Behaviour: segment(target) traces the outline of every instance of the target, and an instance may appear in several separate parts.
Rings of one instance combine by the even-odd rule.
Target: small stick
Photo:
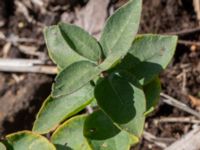
[[[148,132],[144,131],[143,134],[144,139],[152,143],[153,143],[158,146],[162,148],[162,149],[166,148],[168,144],[175,141],[175,139],[171,138],[159,138],[155,136]]]
[[[44,64],[44,61],[43,60],[35,59],[11,59],[7,58],[1,59],[0,57],[0,66],[9,66],[7,67],[11,66],[9,67],[17,66],[15,67],[24,66],[28,66],[39,65]]]
[[[174,98],[173,98],[166,94],[162,93],[160,95],[165,99],[162,99],[164,103],[168,104],[169,105],[173,106],[182,110],[193,115],[199,119],[200,119],[200,113],[196,111],[195,111],[185,104],[179,101]]]
[[[195,118],[193,117],[162,117],[164,118],[156,119],[153,121],[157,124],[158,123],[187,123],[196,124],[200,124],[200,120],[193,119]]]
[[[145,138],[151,139],[155,141],[158,141],[166,143],[170,143],[175,141],[177,139],[173,138],[165,138],[157,137],[150,133],[146,131],[145,130],[143,134]]]
[[[200,42],[192,41],[183,40],[179,40],[178,43],[179,44],[180,44],[184,45],[189,46],[193,45],[198,46],[200,47]]]
[[[57,67],[55,66],[51,66],[45,65],[43,60],[33,59],[0,59],[0,71],[5,72],[18,72],[22,73],[24,72],[37,73],[52,74],[56,74],[57,72]]]
[[[200,27],[198,27],[191,29],[187,29],[175,32],[166,33],[164,34],[171,35],[176,35],[183,36],[188,34],[192,34],[195,33],[200,32]]]
[[[57,68],[54,66],[48,66],[41,65],[37,66],[22,66],[14,67],[8,66],[10,67],[6,66],[0,66],[0,71],[3,72],[9,72],[24,73],[35,73],[48,74],[53,75],[57,73]]]

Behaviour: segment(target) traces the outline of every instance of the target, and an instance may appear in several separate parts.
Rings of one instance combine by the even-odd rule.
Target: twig
[[[155,136],[148,132],[144,131],[143,135],[144,139],[155,144],[156,145],[162,148],[163,149],[167,147],[167,145],[175,141],[175,139],[171,138],[160,138]]]
[[[195,111],[185,104],[179,101],[174,98],[173,98],[166,94],[162,93],[161,92],[161,96],[165,99],[161,99],[164,100],[162,101],[169,105],[173,106],[182,110],[186,112],[191,114],[200,119],[200,113],[196,111]]]
[[[197,28],[189,29],[185,29],[180,31],[174,32],[170,32],[165,34],[171,35],[175,35],[182,36],[186,35],[200,32],[200,27],[195,27]]]
[[[56,74],[57,72],[57,68],[54,66],[49,66],[44,64],[44,61],[35,59],[4,59],[0,59],[0,71],[5,72],[24,72],[37,73],[52,74]]]
[[[24,67],[26,66],[19,67],[15,68],[17,67],[9,67],[9,68],[6,66],[0,66],[0,71],[3,72],[11,72],[26,73],[24,72],[29,73],[35,73],[48,74],[52,74],[52,75],[57,73],[57,68],[53,66],[46,66],[40,65],[38,66],[31,66],[27,67],[29,66]]]
[[[28,66],[39,65],[44,64],[44,61],[43,60],[33,59],[0,59],[0,66],[6,66],[10,67],[14,66],[15,67]]]
[[[199,143],[200,135],[200,128],[199,126],[195,128],[187,134],[182,138],[171,145],[164,150],[199,150],[200,148],[200,141]]]
[[[196,124],[200,124],[200,120],[193,119],[195,118],[193,117],[162,117],[164,118],[156,119],[153,121],[157,124],[158,123],[187,123]]]
[[[198,46],[200,47],[200,42],[194,41],[180,40],[179,39],[178,44],[180,44],[184,45],[189,46],[193,45]]]

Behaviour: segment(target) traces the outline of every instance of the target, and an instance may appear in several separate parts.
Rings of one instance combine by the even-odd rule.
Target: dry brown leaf
[[[195,97],[191,95],[188,95],[188,97],[190,101],[192,106],[196,108],[200,108],[200,99]]]
[[[76,13],[76,18],[77,18],[74,23],[75,24],[82,27],[83,28],[98,39],[100,35],[100,33],[104,25],[104,23],[107,17],[107,9],[109,2],[109,0],[90,0],[86,6],[87,7],[82,8],[81,10],[77,10]]]

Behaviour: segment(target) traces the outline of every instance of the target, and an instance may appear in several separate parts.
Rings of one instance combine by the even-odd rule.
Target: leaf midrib
[[[94,49],[90,46],[86,44],[84,43],[86,42],[84,42],[75,36],[74,35],[74,39],[78,41],[80,44],[86,48],[91,50],[92,52],[93,50]],[[98,59],[100,59],[100,54],[99,50],[97,50],[98,52]],[[86,58],[87,59],[89,58],[87,58],[81,54],[79,53],[81,52],[77,52],[78,54]],[[93,40],[97,42],[95,39],[91,39]],[[98,60],[94,60],[92,61],[96,61]],[[97,44],[95,44],[99,46],[98,47],[100,46]],[[94,44],[95,43],[91,44],[94,45]],[[95,48],[98,49],[100,48]],[[77,50],[76,49],[76,51],[77,51]]]
[[[117,44],[118,42],[121,38],[123,34],[124,33],[126,28],[130,22],[132,15],[132,13],[135,11],[133,11],[129,14],[128,19],[120,31],[121,35],[120,33],[119,35],[116,39],[113,45],[110,49],[112,52],[113,48],[116,46],[116,42]],[[137,11],[136,10],[136,12],[137,12]],[[135,25],[135,22],[134,23]]]

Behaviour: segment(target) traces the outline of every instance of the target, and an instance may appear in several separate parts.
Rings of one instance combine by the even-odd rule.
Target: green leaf
[[[177,40],[177,36],[152,35],[151,34],[149,35],[142,35],[137,37],[134,41],[131,48],[130,48],[129,52],[124,59],[120,67],[124,69],[128,70],[139,80],[142,85],[144,85],[148,83],[159,74],[162,70],[166,68],[173,56],[176,48]]]
[[[136,137],[132,136],[125,131],[122,131],[116,127],[113,123],[110,118],[101,111],[97,111],[95,112],[86,118],[85,124],[84,127],[84,134],[87,138],[93,150],[129,150],[131,145],[137,143],[138,141],[138,139]]]
[[[70,94],[76,91],[82,87],[95,77],[101,72],[99,68],[94,64],[88,61],[79,61],[81,62],[77,62],[62,70],[64,71],[60,72],[56,78],[52,88],[52,97],[58,97]]]
[[[116,127],[113,123],[110,118],[109,118],[101,111],[97,111],[91,114],[91,115],[87,117],[85,124],[84,130],[84,134],[87,138],[92,139],[99,140],[103,140],[107,139],[116,135],[120,132],[120,129]]]
[[[86,116],[84,115],[80,116],[77,116],[70,119],[57,128],[57,129],[53,134],[51,140],[56,146],[57,150],[92,150],[89,145],[86,138],[83,135],[83,131],[84,123]]]
[[[46,27],[44,30],[44,35],[46,43],[48,50],[49,55],[50,57],[54,62],[56,64],[62,69],[68,66],[73,63],[81,60],[85,60],[85,58],[81,56],[77,53],[71,49],[64,39],[58,26],[49,26],[51,27]]]
[[[116,55],[116,54],[121,57],[127,53],[129,48],[131,47],[131,44],[138,30],[140,20],[142,4],[142,0],[129,0],[129,2],[117,10],[108,20],[106,24],[101,37],[100,42],[103,48],[104,55],[112,57]]]
[[[144,125],[145,118],[144,113],[146,110],[146,105],[145,96],[141,87],[137,82],[132,79],[130,81],[126,79],[120,75],[116,73],[117,74],[113,74],[108,77],[103,79],[97,86],[96,84],[95,93],[95,97],[100,108],[121,128],[125,130],[138,137],[140,137],[142,133]]]
[[[71,48],[72,49],[77,53],[82,56],[83,56],[88,59],[93,61],[98,62],[101,60],[101,48],[99,44],[96,40],[96,39],[91,36],[91,35],[79,27],[78,26],[67,24],[61,23],[60,22],[59,27],[64,38],[67,43]]]
[[[53,129],[58,126],[59,123],[75,114],[86,107],[92,101],[94,96],[93,93],[93,85],[92,87],[89,83],[77,91],[69,95],[62,97],[56,98],[52,98],[50,95],[47,99],[43,104],[38,114],[35,123],[34,121],[33,131],[35,131],[39,133],[47,133]]]
[[[160,81],[158,77],[157,77],[149,83],[143,87],[146,99],[147,104],[146,109],[147,112],[149,112],[153,111],[158,103],[158,102],[160,98],[161,86]]]
[[[45,150],[56,150],[56,149],[53,144],[50,143],[47,139],[40,135],[27,131],[22,131],[20,132],[16,132],[18,133],[11,134],[7,136],[6,137],[10,146],[11,146],[13,150]]]
[[[0,150],[6,150],[6,148],[3,143],[0,142]]]

